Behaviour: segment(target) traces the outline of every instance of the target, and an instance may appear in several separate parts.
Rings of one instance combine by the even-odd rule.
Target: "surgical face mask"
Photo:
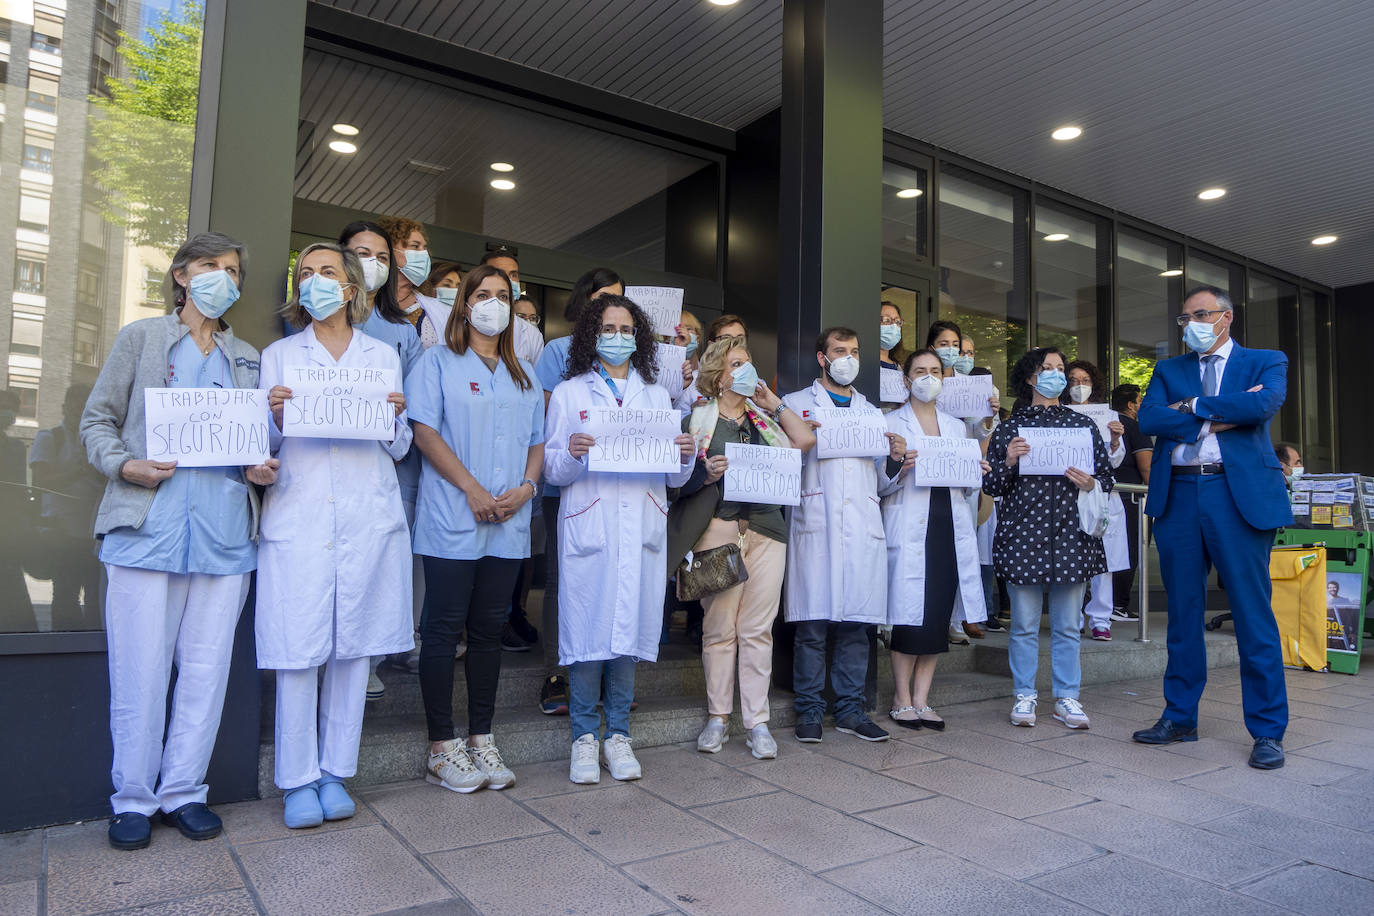
[[[628,361],[637,349],[634,334],[617,333],[601,334],[598,339],[596,348],[598,356],[609,365],[618,367]]]
[[[511,283],[511,293],[512,301],[518,300],[521,296],[521,292],[522,288],[520,282],[512,280]]]
[[[941,360],[942,364],[945,368],[952,368],[959,356],[959,351],[957,347],[953,346],[936,348],[935,351]]]
[[[228,310],[240,296],[240,292],[236,284],[223,269],[219,269],[192,276],[189,282],[189,296],[196,310],[209,319],[217,319]]]
[[[1290,477],[1295,479],[1300,477],[1304,474],[1305,468],[1300,465],[1294,466],[1290,469]]]
[[[826,359],[829,364],[829,375],[834,382],[841,386],[849,386],[858,375],[860,363],[856,356],[846,356],[835,360]]]
[[[919,400],[927,403],[936,399],[942,390],[942,378],[934,375],[922,375],[910,381],[911,393]]]
[[[759,377],[751,362],[747,362],[733,370],[730,390],[745,397],[752,397],[759,381]]]
[[[1091,385],[1075,385],[1068,388],[1070,399],[1074,404],[1082,404],[1087,402],[1092,393],[1092,389]]]
[[[689,358],[697,352],[698,348],[698,336],[694,333],[689,333],[689,338],[685,347],[686,355]]]
[[[883,349],[890,350],[894,348],[900,344],[902,335],[902,328],[897,325],[880,325],[880,342]]]
[[[362,264],[366,291],[370,293],[379,289],[385,284],[389,274],[388,266],[382,263],[375,257],[360,258]]]
[[[451,307],[456,303],[456,298],[459,291],[457,287],[437,287],[435,290],[436,297],[443,303]]]
[[[974,357],[966,355],[959,355],[953,362],[952,367],[957,375],[968,375],[974,366]]]
[[[489,337],[498,335],[508,327],[511,313],[509,304],[494,297],[490,297],[474,303],[470,308],[468,321],[477,331]]]
[[[335,279],[319,274],[313,274],[300,283],[299,300],[302,307],[317,321],[324,321],[342,308],[345,303],[341,285]]]
[[[1067,383],[1064,373],[1058,369],[1040,370],[1034,388],[1041,396],[1051,399],[1057,399],[1062,393]]]
[[[431,259],[428,250],[405,250],[404,255],[407,263],[400,268],[402,274],[415,286],[419,286],[427,280],[431,267]]]
[[[1213,324],[1206,322],[1190,321],[1185,328],[1183,336],[1184,342],[1195,352],[1201,354],[1210,350],[1217,340],[1217,333]]]

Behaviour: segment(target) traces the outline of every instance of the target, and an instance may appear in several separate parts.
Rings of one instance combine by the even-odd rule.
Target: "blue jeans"
[[[1080,647],[1080,623],[1086,582],[1044,585],[1019,585],[1008,583],[1011,611],[1009,658],[1015,693],[1035,697],[1039,649],[1038,643],[1042,608],[1042,596],[1048,589],[1051,639],[1052,688],[1055,698],[1078,698],[1081,680]]]
[[[998,585],[993,565],[981,565],[981,570],[983,590],[988,620],[992,620],[997,616],[999,599]]]
[[[601,698],[606,719],[605,738],[617,734],[628,737],[630,709],[634,694],[635,658],[627,656],[620,656],[610,660],[575,663],[569,666],[570,714],[572,737],[574,741],[584,734],[598,735],[601,717],[596,708],[597,701]]]
[[[827,635],[833,626],[834,640],[830,677],[835,696],[835,720],[837,724],[849,725],[864,719],[864,693],[869,653],[869,624],[847,622],[841,623],[820,620],[797,622],[795,632],[793,680],[797,721],[818,723],[823,719],[826,706],[823,694],[826,672],[825,654]]]

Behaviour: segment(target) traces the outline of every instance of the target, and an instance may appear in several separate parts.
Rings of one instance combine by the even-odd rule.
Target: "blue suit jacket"
[[[1269,435],[1269,423],[1285,401],[1288,359],[1279,351],[1246,348],[1234,343],[1216,396],[1202,397],[1201,368],[1196,352],[1158,362],[1138,413],[1138,423],[1142,432],[1155,437],[1146,513],[1159,518],[1167,508],[1172,469],[1172,453],[1177,445],[1198,440],[1204,421],[1234,424],[1236,428],[1216,434],[1226,472],[1225,478],[1238,511],[1251,526],[1265,531],[1291,524],[1292,517],[1281,468]],[[1190,398],[1197,398],[1192,415],[1173,410],[1169,405]],[[1259,392],[1247,391],[1261,385]]]

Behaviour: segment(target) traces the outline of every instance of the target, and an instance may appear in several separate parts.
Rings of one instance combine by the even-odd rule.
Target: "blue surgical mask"
[[[457,287],[437,287],[435,290],[436,297],[443,303],[451,307],[456,303],[456,298],[459,291]]]
[[[960,354],[953,362],[952,367],[957,375],[968,375],[974,366],[974,357]]]
[[[696,333],[689,333],[689,337],[688,342],[685,347],[686,355],[689,358],[697,352],[698,348],[698,339]]]
[[[301,305],[314,320],[321,321],[326,320],[344,306],[345,302],[342,291],[343,287],[335,279],[319,274],[313,274],[301,282],[299,290],[299,300]]]
[[[400,268],[401,272],[414,286],[418,286],[427,281],[431,268],[431,259],[428,250],[405,250],[404,255],[407,263]]]
[[[598,356],[606,363],[612,366],[619,366],[627,362],[637,349],[634,335],[618,333],[601,334],[598,339],[596,349]]]
[[[1041,396],[1051,399],[1057,399],[1063,392],[1067,384],[1066,376],[1062,371],[1055,369],[1041,370],[1038,374],[1035,389]]]
[[[894,348],[900,344],[902,335],[902,328],[897,325],[882,325],[880,328],[880,342],[883,349],[890,350]]]
[[[189,295],[195,309],[207,318],[218,319],[236,302],[240,295],[240,291],[237,285],[222,268],[192,276],[189,283]]]
[[[522,289],[521,284],[517,281],[511,281],[511,301],[514,302],[520,298]]]
[[[745,397],[753,397],[760,378],[751,362],[747,362],[733,370],[730,390]]]
[[[1217,337],[1214,325],[1208,322],[1189,321],[1184,330],[1183,338],[1185,343],[1195,352],[1200,354],[1205,353],[1215,344]]]
[[[938,355],[944,368],[952,368],[959,355],[959,351],[957,347],[953,346],[935,348],[936,355]]]

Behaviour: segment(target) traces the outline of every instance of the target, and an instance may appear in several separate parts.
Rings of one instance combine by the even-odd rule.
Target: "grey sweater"
[[[109,479],[95,520],[95,536],[101,536],[120,526],[140,527],[145,521],[157,490],[125,482],[120,473],[125,461],[146,458],[145,404],[143,390],[166,387],[171,354],[189,328],[174,314],[135,321],[121,329],[102,368],[82,416],[79,431],[91,464]],[[256,388],[259,380],[259,352],[248,344],[235,338],[226,324],[212,335],[216,345],[230,360],[235,388]],[[254,488],[249,485],[254,535],[257,529],[258,499]]]

